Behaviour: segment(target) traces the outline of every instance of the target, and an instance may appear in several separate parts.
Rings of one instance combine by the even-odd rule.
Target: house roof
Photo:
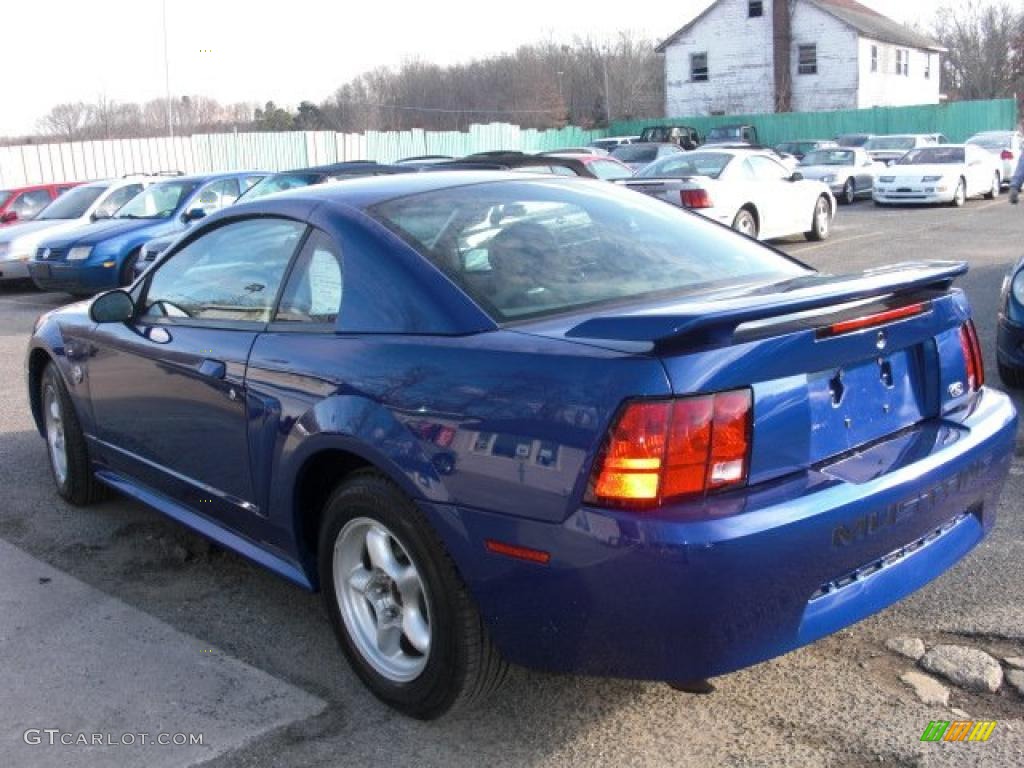
[[[811,4],[851,27],[863,36],[885,42],[919,49],[939,51],[946,50],[935,41],[863,5],[855,0],[806,0]],[[719,5],[722,0],[716,0],[702,12],[659,44],[655,49],[657,53],[662,53],[682,36],[696,25]]]

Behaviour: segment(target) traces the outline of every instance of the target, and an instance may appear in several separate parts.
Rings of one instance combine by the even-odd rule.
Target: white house
[[[716,114],[746,114],[791,111],[804,112],[938,103],[940,98],[940,56],[944,49],[933,41],[853,0],[719,0],[659,45],[657,51],[665,55],[666,115],[676,117]]]

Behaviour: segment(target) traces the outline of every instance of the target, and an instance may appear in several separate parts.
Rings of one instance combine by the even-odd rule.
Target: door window
[[[155,269],[145,294],[143,318],[147,320],[166,319],[187,324],[194,320],[219,322],[230,321],[268,322],[274,302],[288,264],[306,227],[303,223],[284,219],[260,218],[232,222],[205,232],[172,255]]]
[[[236,201],[240,194],[238,180],[234,178],[230,179],[224,179],[210,184],[200,190],[198,197],[191,208],[199,208],[209,213],[230,205]]]
[[[97,207],[96,212],[98,218],[105,217],[112,217],[119,209],[143,190],[144,185],[140,184],[129,184],[114,191]]]
[[[789,179],[790,174],[785,167],[771,159],[763,156],[754,155],[749,158],[747,162],[749,163],[754,179],[758,181],[777,181]]]
[[[325,233],[315,230],[302,249],[288,280],[277,312],[274,319],[279,322],[310,323],[335,323],[341,308],[343,293],[343,264],[340,251]]]

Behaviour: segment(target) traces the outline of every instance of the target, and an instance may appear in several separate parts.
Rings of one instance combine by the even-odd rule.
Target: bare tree
[[[87,129],[91,115],[90,107],[83,102],[57,104],[50,112],[39,121],[38,126],[39,130],[46,135],[53,136],[64,141],[73,141],[83,138]]]
[[[1012,97],[1024,88],[1024,76],[1021,46],[1024,41],[1024,13],[1017,7],[1006,3],[988,4],[971,0],[959,4],[947,6],[939,10],[933,34],[949,51],[944,55],[942,89],[953,98],[962,100]]]

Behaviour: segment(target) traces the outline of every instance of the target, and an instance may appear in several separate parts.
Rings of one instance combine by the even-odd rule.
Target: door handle
[[[221,380],[225,378],[226,374],[226,366],[224,362],[218,360],[208,359],[204,359],[200,365],[198,370],[199,374],[205,377]]]

